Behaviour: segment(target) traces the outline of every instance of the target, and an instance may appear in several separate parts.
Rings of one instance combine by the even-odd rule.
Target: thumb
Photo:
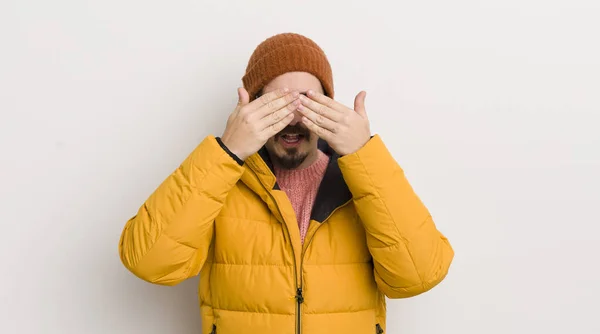
[[[246,89],[242,87],[238,88],[238,105],[243,106],[249,103],[249,95]]]
[[[365,91],[361,91],[355,98],[354,105],[354,110],[360,115],[364,117],[366,117],[365,101],[366,95],[367,94]]]

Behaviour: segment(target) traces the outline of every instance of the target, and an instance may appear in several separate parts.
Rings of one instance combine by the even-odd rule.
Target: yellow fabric
[[[224,151],[213,136],[206,137],[178,168],[161,184],[126,224],[119,245],[121,259],[126,268],[142,280],[163,285],[175,285],[192,276],[200,275],[199,297],[203,334],[211,333],[214,324],[217,334],[263,333],[345,334],[352,333],[376,334],[376,324],[386,328],[386,298],[404,298],[417,295],[433,288],[446,276],[454,254],[449,242],[437,229],[429,212],[411,188],[401,168],[389,153],[380,137],[376,134],[361,150],[336,160],[352,198],[337,208],[322,222],[311,220],[305,244],[301,245],[298,227],[293,209],[284,192],[274,187],[276,180],[271,170],[258,153],[252,156],[241,166]],[[299,305],[295,298],[298,287],[302,287],[304,301]],[[300,305],[300,318],[296,313]]]

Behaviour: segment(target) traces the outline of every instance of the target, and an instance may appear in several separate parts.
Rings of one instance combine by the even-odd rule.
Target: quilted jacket
[[[378,134],[357,152],[340,157],[321,141],[319,147],[331,158],[318,192],[305,242],[301,244],[299,230],[293,208],[285,193],[278,186],[265,148],[241,162],[223,146],[218,137],[207,136],[169,177],[161,183],[124,227],[119,244],[120,258],[125,267],[139,278],[155,284],[174,285],[199,274],[199,298],[202,333],[235,334],[250,333],[273,334],[361,334],[384,333],[386,329],[386,298],[406,298],[428,291],[444,279],[455,254],[448,241],[436,227],[428,210],[413,191],[401,168],[388,151]]]

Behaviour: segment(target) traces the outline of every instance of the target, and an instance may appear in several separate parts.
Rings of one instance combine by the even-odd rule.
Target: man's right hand
[[[299,93],[295,91],[292,92],[287,89],[279,89],[261,96],[250,103],[249,102],[249,93],[243,88],[238,88],[239,103],[228,119],[226,127],[222,136],[221,140],[226,147],[240,159],[244,160],[256,152],[266,143],[268,139],[275,135],[285,128],[294,118],[294,112],[300,104],[299,98]]]

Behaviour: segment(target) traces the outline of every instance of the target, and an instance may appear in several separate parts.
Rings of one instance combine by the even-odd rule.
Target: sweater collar
[[[338,164],[339,155],[330,147],[326,141],[319,139],[317,148],[330,157],[324,176],[318,190],[313,209],[310,218],[322,223],[334,210],[343,205],[351,199],[352,195],[347,186]],[[243,174],[242,181],[248,185],[252,190],[260,195],[264,191],[260,185],[255,181],[259,181],[269,191],[281,191],[276,179],[274,167],[266,148],[263,146],[258,152],[246,159],[246,168],[251,169],[252,172]],[[251,174],[255,174],[258,180],[254,180]]]

